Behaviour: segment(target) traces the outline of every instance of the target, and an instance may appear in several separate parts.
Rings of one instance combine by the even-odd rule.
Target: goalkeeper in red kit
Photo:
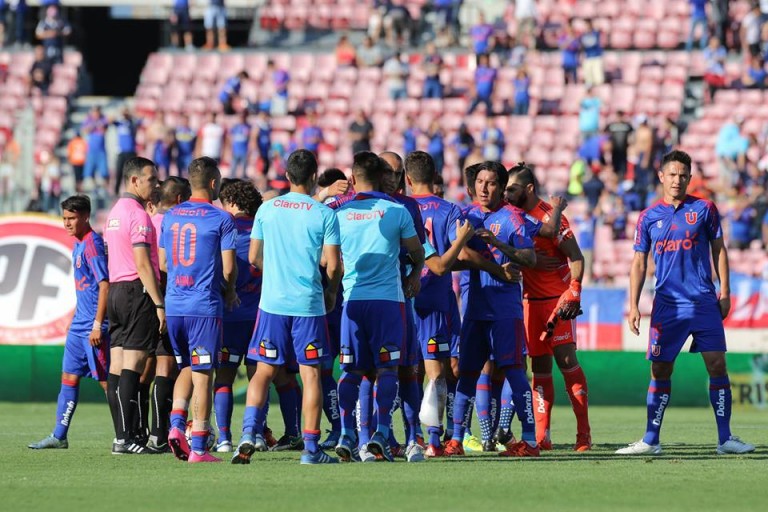
[[[587,382],[576,356],[576,318],[580,313],[581,283],[584,270],[584,259],[566,218],[562,217],[559,235],[553,238],[534,237],[534,245],[537,255],[537,265],[533,268],[522,268],[523,278],[524,318],[527,334],[527,349],[532,361],[534,410],[537,442],[542,450],[551,449],[550,428],[551,412],[554,400],[554,389],[552,377],[552,365],[553,357],[563,376],[577,421],[576,452],[591,450],[591,439],[588,412]],[[541,222],[547,222],[553,209],[551,205],[539,199],[532,170],[523,162],[509,170],[509,179],[506,189],[506,198],[509,203],[518,207]]]

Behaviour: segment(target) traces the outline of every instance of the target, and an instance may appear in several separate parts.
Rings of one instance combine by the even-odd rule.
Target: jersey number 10
[[[172,249],[172,258],[174,266],[181,265],[187,267],[192,265],[195,261],[196,255],[196,225],[192,223],[186,223],[182,225],[178,222],[172,224],[171,229],[173,234]]]

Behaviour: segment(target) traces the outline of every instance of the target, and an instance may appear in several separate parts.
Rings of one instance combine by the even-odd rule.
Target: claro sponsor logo
[[[67,235],[58,218],[33,215],[0,216],[0,312],[0,344],[55,344],[64,342],[67,326],[75,306],[75,286],[71,261],[71,253],[74,239]]]

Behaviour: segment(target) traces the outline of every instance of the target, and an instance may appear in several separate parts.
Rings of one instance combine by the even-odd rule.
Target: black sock
[[[157,376],[153,387],[152,410],[152,426],[151,435],[156,437],[158,445],[166,444],[170,425],[170,414],[173,402],[173,392],[175,380],[168,377],[161,376]]]
[[[137,432],[140,436],[144,437],[148,436],[150,427],[149,417],[151,382],[139,383],[139,398],[138,403],[139,405],[137,417]]]
[[[122,425],[126,430],[124,439],[131,442],[138,432],[133,431],[138,413],[138,395],[139,389],[140,373],[125,369],[121,372],[118,391],[118,396],[121,413]]]
[[[107,398],[115,432],[115,438],[121,440],[125,439],[124,429],[122,427],[122,422],[118,398],[118,385],[120,377],[121,376],[110,373],[107,380]]]

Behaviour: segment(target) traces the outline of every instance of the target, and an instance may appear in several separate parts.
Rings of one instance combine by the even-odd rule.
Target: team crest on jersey
[[[500,223],[493,223],[489,226],[489,230],[496,236],[500,233],[501,225]]]
[[[78,269],[81,268],[82,262],[81,255],[78,255],[76,259],[76,266]]]
[[[696,224],[698,215],[697,212],[685,212],[685,217],[687,224],[691,225],[695,225]]]
[[[662,220],[658,220],[656,223],[656,227],[659,228],[661,228],[663,224],[663,221]]]
[[[205,349],[200,347],[196,347],[191,354],[191,365],[197,366],[198,365],[206,365],[211,364],[212,360],[211,356]]]
[[[305,358],[308,360],[317,360],[323,356],[323,349],[317,341],[313,341],[306,346],[305,351]]]
[[[379,358],[380,362],[386,363],[388,362],[395,361],[400,359],[400,350],[390,350],[385,347],[382,347],[379,352]]]
[[[278,354],[276,348],[269,340],[265,339],[260,342],[259,347],[259,355],[266,358],[272,359],[276,359]]]

